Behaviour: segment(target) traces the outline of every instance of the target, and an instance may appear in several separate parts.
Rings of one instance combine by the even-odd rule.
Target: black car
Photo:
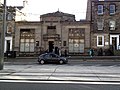
[[[66,64],[68,62],[67,58],[59,56],[59,55],[52,53],[44,53],[46,54],[42,54],[38,57],[38,61],[40,64],[49,63],[53,63]]]

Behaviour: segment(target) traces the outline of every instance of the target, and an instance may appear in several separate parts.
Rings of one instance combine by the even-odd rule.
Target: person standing
[[[91,49],[89,50],[89,54],[92,58],[94,54],[94,53],[93,49]]]
[[[65,48],[64,54],[66,58],[67,56],[67,50]]]
[[[61,49],[59,49],[59,56],[61,56]]]

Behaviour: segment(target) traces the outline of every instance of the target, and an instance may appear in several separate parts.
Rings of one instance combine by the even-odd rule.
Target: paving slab
[[[49,65],[6,65],[4,66],[4,70],[0,70],[0,80],[8,79],[8,80],[12,79],[25,80],[23,79],[28,80],[64,80],[68,81],[66,80],[81,81],[115,81],[120,82],[120,74],[119,69],[120,71],[120,66],[111,66],[113,67],[109,66],[98,66],[94,65],[90,66],[72,65],[51,65],[47,64]]]

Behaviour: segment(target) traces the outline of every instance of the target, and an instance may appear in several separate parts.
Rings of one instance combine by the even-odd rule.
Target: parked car
[[[66,64],[68,62],[67,58],[59,56],[59,55],[52,53],[44,53],[46,54],[42,54],[38,57],[38,61],[40,64],[49,63],[53,63]]]

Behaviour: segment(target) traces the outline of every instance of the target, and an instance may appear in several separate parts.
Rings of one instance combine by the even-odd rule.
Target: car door
[[[44,57],[44,59],[46,62],[50,62],[51,59],[50,54],[46,54]]]
[[[51,57],[52,62],[58,62],[58,58],[59,59],[57,55],[55,54],[51,54],[52,59]]]

